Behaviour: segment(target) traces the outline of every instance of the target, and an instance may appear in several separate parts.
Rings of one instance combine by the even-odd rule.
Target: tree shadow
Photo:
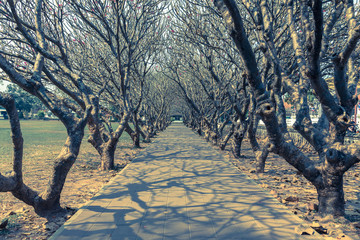
[[[294,234],[294,227],[302,222],[272,196],[243,174],[238,171],[233,165],[200,139],[194,140],[195,135],[182,127],[177,130],[172,128],[170,135],[176,134],[178,141],[160,137],[156,146],[151,145],[141,156],[137,158],[98,195],[93,200],[70,224],[68,231],[66,226],[61,235],[69,237],[55,239],[76,239],[84,239],[88,237],[92,239],[222,239],[255,239],[259,240],[280,239],[304,239]]]

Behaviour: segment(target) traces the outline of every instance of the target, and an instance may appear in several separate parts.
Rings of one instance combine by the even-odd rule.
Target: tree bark
[[[140,134],[141,128],[140,130],[139,123],[137,117],[137,113],[135,112],[131,115],[133,115],[134,133],[134,137],[133,141],[134,139],[133,146],[134,148],[138,148],[142,147],[140,145]]]
[[[269,150],[267,146],[266,146],[261,150],[254,151],[255,156],[256,160],[256,172],[259,173],[264,173],[265,171],[265,166],[266,160],[268,156],[269,152]]]
[[[84,135],[85,123],[82,127],[77,127],[71,132],[70,132],[65,144],[57,158],[56,158],[52,172],[52,174],[47,187],[45,191],[40,194],[40,199],[36,201],[34,207],[36,212],[40,215],[49,211],[61,209],[60,204],[60,196],[68,173],[75,162],[79,153],[80,147]],[[18,192],[13,192],[14,196],[19,196],[24,193]]]
[[[110,137],[108,141],[103,143],[102,145],[101,164],[100,169],[104,171],[112,170],[115,169],[114,158],[115,160],[115,153],[119,140],[126,128],[127,123],[128,125],[129,114],[125,112],[119,125],[115,131],[110,134]]]
[[[232,152],[235,158],[239,159],[241,156],[241,148],[242,142],[244,138],[244,132],[242,131],[238,131],[234,133],[232,144]]]
[[[227,144],[230,139],[234,133],[235,124],[233,123],[232,123],[228,133],[225,137],[221,144],[220,143],[220,148],[221,150],[225,150]]]
[[[140,138],[139,134],[135,133],[137,132],[135,131],[131,128],[129,124],[127,124],[125,128],[125,132],[128,133],[128,134],[131,138],[133,143],[133,147],[136,148],[140,148]]]
[[[344,216],[345,212],[345,203],[343,187],[343,175],[327,175],[324,179],[324,186],[317,187],[318,198],[319,204],[319,212],[321,215]]]
[[[105,143],[106,146],[103,146],[103,150],[101,156],[101,161],[100,170],[105,171],[115,169],[115,154],[117,143],[118,141],[115,142]]]

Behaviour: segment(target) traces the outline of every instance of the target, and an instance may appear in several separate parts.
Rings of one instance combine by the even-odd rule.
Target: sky
[[[1,80],[0,81],[0,91],[5,91],[6,89],[6,87],[9,83],[5,81]]]

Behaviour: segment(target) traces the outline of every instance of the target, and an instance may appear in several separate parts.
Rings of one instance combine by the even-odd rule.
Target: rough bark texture
[[[109,137],[107,141],[102,143],[101,147],[102,149],[101,160],[101,164],[100,169],[104,171],[111,170],[115,169],[114,158],[115,153],[117,145],[118,142],[122,134],[125,129],[128,122],[129,117],[130,117],[128,113],[124,113],[122,117],[122,119],[117,128],[114,132],[112,132],[108,135]]]
[[[242,128],[238,129],[237,130],[234,134],[232,142],[232,152],[235,158],[240,158],[241,156],[241,148],[242,142],[245,136],[246,129]]]
[[[344,216],[345,212],[345,203],[343,187],[343,175],[337,176],[332,175],[328,175],[323,177],[326,182],[325,186],[315,186],[317,187],[319,206],[319,212],[325,214],[330,214],[334,216]]]
[[[230,139],[234,133],[235,125],[236,124],[232,123],[230,128],[227,134],[224,138],[220,145],[220,149],[223,150],[225,150],[227,144]]]
[[[104,171],[111,170],[115,169],[114,158],[115,160],[115,153],[118,141],[122,134],[128,122],[129,114],[125,113],[122,115],[115,115],[114,117],[121,120],[117,129],[113,130],[111,123],[105,120],[100,118],[100,110],[106,113],[111,113],[108,109],[99,106],[99,98],[93,96],[92,101],[92,105],[94,107],[88,120],[89,135],[88,142],[90,142],[100,155],[101,160],[101,164],[99,169]]]
[[[131,128],[129,124],[127,124],[124,130],[125,130],[125,131],[131,138],[133,143],[133,147],[136,148],[140,148],[140,137],[138,133]]]
[[[115,158],[116,142],[112,142],[108,143],[105,143],[103,147],[103,151],[101,155],[101,161],[100,170],[106,171],[109,170],[115,169],[115,163],[114,165]]]
[[[54,165],[50,179],[47,187],[45,191],[40,194],[40,198],[37,202],[36,200],[35,209],[37,213],[45,212],[57,209],[60,209],[60,197],[67,175],[74,163],[79,153],[80,147],[84,134],[84,130],[86,123],[83,123],[79,126],[74,126],[74,130],[68,133],[68,137],[60,153],[56,159]],[[15,196],[18,193],[14,193]]]

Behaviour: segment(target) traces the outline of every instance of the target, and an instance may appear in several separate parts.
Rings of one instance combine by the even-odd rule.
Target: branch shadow
[[[165,137],[159,137],[159,142],[154,146],[149,147],[141,156],[137,158],[102,191],[71,224],[71,228],[65,229],[59,239],[78,239],[152,239],[248,239],[266,240],[273,239],[304,239],[303,236],[297,236],[293,233],[294,226],[300,224],[300,220],[293,215],[272,196],[247,177],[241,173],[207,144],[203,144],[202,140],[197,138],[190,130],[185,131],[183,126],[175,126],[168,129],[168,136],[177,136],[176,140]]]

